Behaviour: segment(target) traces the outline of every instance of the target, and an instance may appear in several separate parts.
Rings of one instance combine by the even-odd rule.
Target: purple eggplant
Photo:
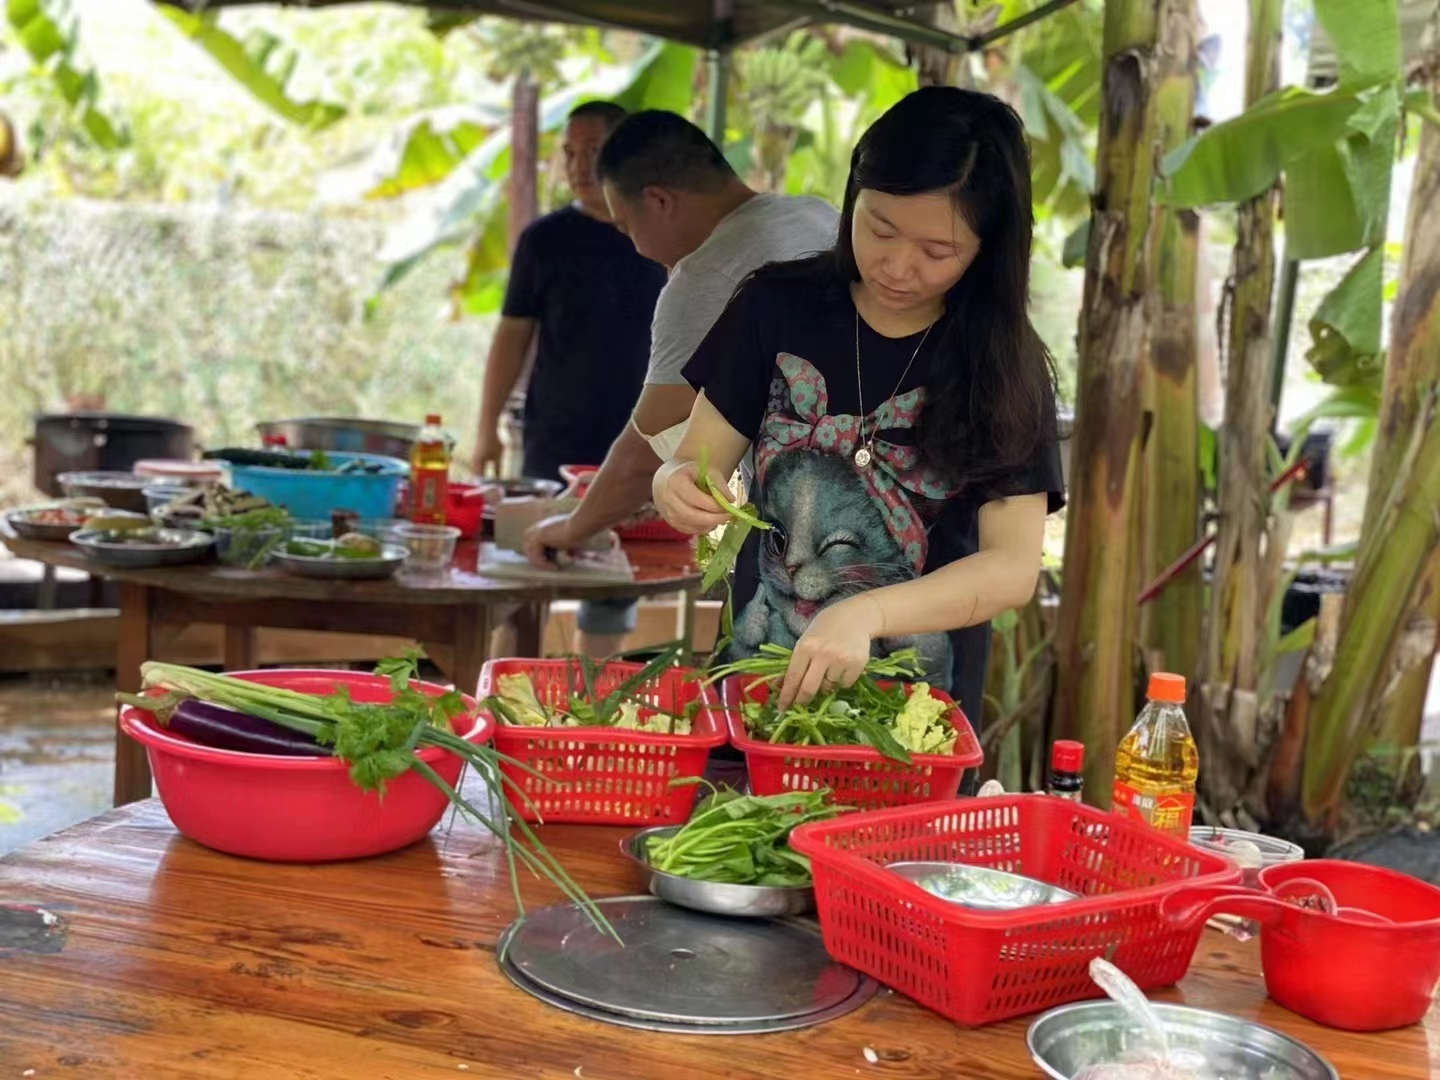
[[[241,752],[295,756],[330,756],[332,751],[305,734],[233,709],[193,699],[186,699],[176,706],[169,718],[168,729],[205,746]]]

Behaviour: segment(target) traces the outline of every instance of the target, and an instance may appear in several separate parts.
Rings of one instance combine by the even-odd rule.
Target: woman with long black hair
[[[871,657],[915,646],[933,683],[954,693],[970,717],[980,717],[991,617],[1029,600],[1040,568],[1044,517],[1063,504],[1051,359],[1026,314],[1033,221],[1028,156],[1021,122],[1013,110],[991,95],[951,88],[926,88],[908,95],[873,124],[854,150],[836,247],[822,256],[765,267],[744,283],[685,371],[699,394],[683,444],[654,479],[655,502],[671,525],[696,535],[727,521],[698,483],[697,460],[707,450],[713,482],[723,483],[753,448],[752,499],[773,529],[752,534],[736,567],[733,655],[746,655],[767,641],[795,648],[780,700],[808,700],[824,687],[850,685]]]

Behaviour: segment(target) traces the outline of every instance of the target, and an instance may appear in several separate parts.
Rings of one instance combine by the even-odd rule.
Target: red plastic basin
[[[177,829],[185,836],[219,851],[269,861],[318,863],[384,854],[420,840],[440,820],[449,804],[444,794],[412,770],[388,782],[383,800],[374,791],[363,791],[350,780],[346,763],[334,758],[308,758],[244,753],[207,747],[166,731],[149,712],[128,706],[121,709],[119,724],[126,734],[144,745],[162,802]],[[359,673],[293,669],[233,673],[236,677],[307,693],[327,694],[343,686],[356,702],[382,703],[391,699],[388,677]],[[472,743],[485,743],[493,733],[493,719],[477,713],[476,701],[466,696],[466,711],[453,720],[454,731]],[[459,780],[462,759],[442,748],[426,747],[417,754],[452,786]],[[413,686],[435,697],[448,688],[418,681]]]

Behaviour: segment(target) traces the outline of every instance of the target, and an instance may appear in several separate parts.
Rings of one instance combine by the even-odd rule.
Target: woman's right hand
[[[730,517],[700,485],[698,467],[694,462],[672,460],[661,467],[655,474],[652,484],[652,491],[656,508],[667,523],[679,531],[692,535],[707,533],[728,523]]]

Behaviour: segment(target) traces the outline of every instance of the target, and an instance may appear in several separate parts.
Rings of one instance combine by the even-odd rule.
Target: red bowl
[[[236,752],[204,746],[163,729],[148,711],[128,706],[121,709],[119,724],[126,734],[144,745],[161,800],[177,829],[186,836],[218,851],[269,861],[318,863],[384,854],[420,840],[440,820],[449,804],[446,795],[412,770],[388,782],[383,800],[374,791],[363,791],[350,780],[346,763],[334,758],[310,758]],[[327,694],[343,686],[356,702],[383,703],[392,697],[387,677],[359,673],[292,669],[233,673],[236,677],[306,693]],[[477,712],[477,702],[466,696],[466,712],[453,719],[454,731],[472,743],[485,743],[493,734],[493,719]],[[458,782],[463,764],[459,757],[442,748],[426,747],[417,754],[452,786]],[[432,697],[447,692],[445,687],[418,681],[412,685]]]

